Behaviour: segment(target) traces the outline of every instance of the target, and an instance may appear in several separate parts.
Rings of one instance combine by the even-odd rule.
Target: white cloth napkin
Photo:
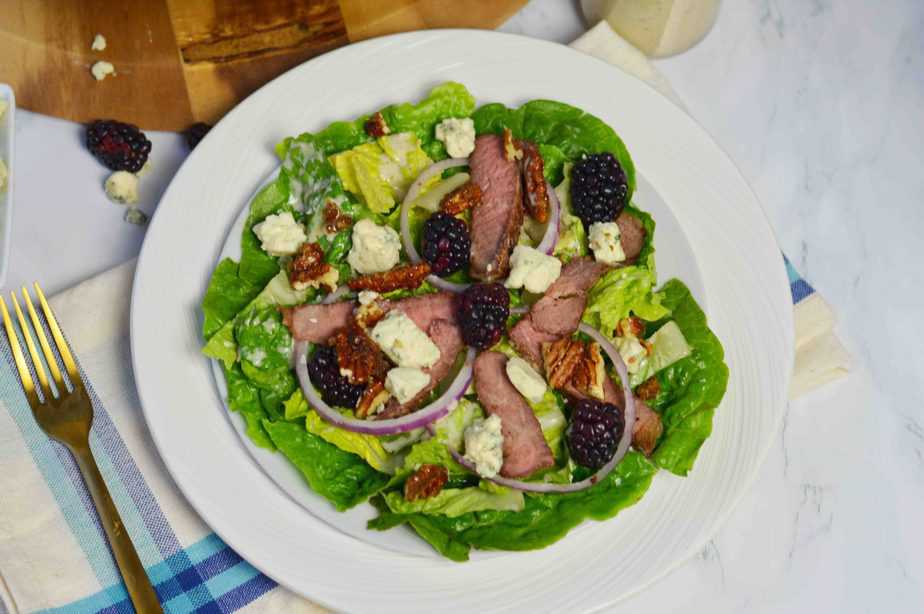
[[[53,297],[52,305],[105,412],[98,409],[92,444],[103,473],[145,565],[153,575],[168,610],[184,612],[202,608],[211,611],[320,612],[325,610],[275,585],[226,548],[194,512],[173,483],[153,445],[141,415],[129,361],[128,309],[135,262],[126,263]],[[81,494],[72,461],[42,434],[32,419],[11,369],[0,371],[0,439],[0,596],[10,612],[26,612],[63,606],[65,611],[126,611],[125,595],[85,493]],[[832,332],[834,319],[830,308],[791,269],[796,321],[796,370],[791,394],[798,394],[846,373],[850,358]],[[683,107],[669,83],[639,52],[602,22],[576,41],[572,46],[616,65],[646,81]],[[133,474],[121,465],[131,462]]]

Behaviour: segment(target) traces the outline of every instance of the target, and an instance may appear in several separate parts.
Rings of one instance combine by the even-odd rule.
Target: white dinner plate
[[[694,121],[645,84],[604,63],[560,45],[494,32],[446,30],[397,35],[346,47],[310,61],[267,84],[227,115],[197,148],[169,186],[150,225],[137,268],[132,300],[132,359],[140,397],[152,436],[174,479],[204,520],[235,550],[267,575],[318,603],[349,611],[595,610],[639,590],[703,547],[752,481],[776,433],[784,407],[793,357],[792,309],[780,252],[757,200],[729,158]],[[580,107],[611,124],[625,142],[641,177],[637,204],[653,212],[659,225],[656,242],[660,279],[679,273],[707,309],[710,325],[723,343],[730,372],[728,391],[716,414],[713,431],[687,479],[660,472],[642,501],[606,523],[587,523],[556,544],[541,551],[475,556],[465,565],[442,560],[402,532],[370,533],[361,528],[368,509],[340,516],[311,494],[275,456],[254,449],[237,435],[238,417],[228,415],[201,350],[201,298],[220,254],[235,254],[237,230],[228,235],[255,189],[279,165],[271,149],[282,138],[373,110],[389,103],[420,99],[435,84],[449,79],[465,83],[480,104],[497,100],[513,106],[535,98],[557,99]]]

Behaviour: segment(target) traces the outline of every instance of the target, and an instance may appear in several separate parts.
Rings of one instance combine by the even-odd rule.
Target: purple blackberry
[[[110,169],[116,171],[120,170],[136,173],[141,170],[148,158],[152,144],[137,126],[112,120],[97,120],[87,125],[86,141],[88,149],[103,164]]]
[[[183,132],[183,135],[189,148],[194,149],[210,130],[211,126],[203,122],[198,122],[193,124]]]
[[[329,346],[318,346],[308,362],[308,371],[311,381],[320,393],[323,400],[331,406],[350,408],[355,408],[366,386],[359,384],[351,384],[346,376],[341,375],[336,352],[334,348]]]
[[[605,152],[591,155],[586,155],[574,165],[571,174],[571,194],[573,211],[582,221],[587,229],[596,222],[613,222],[628,203],[628,188],[626,175],[613,154]]]
[[[570,403],[571,409],[570,423],[566,431],[566,440],[571,457],[580,465],[593,469],[599,469],[613,457],[625,426],[623,415],[615,405],[591,399],[572,399]]]
[[[506,327],[506,322],[510,314],[509,305],[510,301],[507,289],[501,283],[473,284],[458,297],[458,317],[461,327],[463,339],[469,346],[482,350],[491,347],[499,341]]]
[[[463,269],[469,261],[471,244],[467,226],[463,220],[442,212],[436,212],[424,224],[421,242],[421,250],[423,259],[430,264],[432,273],[440,277],[444,277]]]

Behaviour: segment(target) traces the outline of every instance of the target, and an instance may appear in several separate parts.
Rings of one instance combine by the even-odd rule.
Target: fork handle
[[[88,445],[78,448],[72,448],[72,452],[75,457],[84,480],[92,497],[131,600],[137,612],[144,614],[163,612],[160,603],[109,492]]]

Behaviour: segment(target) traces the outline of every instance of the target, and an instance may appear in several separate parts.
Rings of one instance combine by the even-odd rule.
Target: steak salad
[[[464,86],[449,81],[417,103],[393,104],[375,113],[281,141],[276,149],[282,163],[278,175],[253,198],[243,229],[240,260],[222,259],[213,274],[202,303],[204,354],[220,362],[227,384],[227,400],[255,445],[283,454],[303,475],[307,485],[341,511],[369,500],[380,512],[368,529],[387,530],[406,524],[446,558],[467,561],[471,549],[529,550],[550,545],[586,519],[605,520],[641,498],[659,469],[686,476],[711,430],[713,413],[724,393],[728,374],[722,348],[688,289],[677,279],[658,285],[654,264],[654,219],[632,203],[636,170],[616,132],[599,119],[563,103],[537,99],[514,109],[496,103],[479,106]]]

